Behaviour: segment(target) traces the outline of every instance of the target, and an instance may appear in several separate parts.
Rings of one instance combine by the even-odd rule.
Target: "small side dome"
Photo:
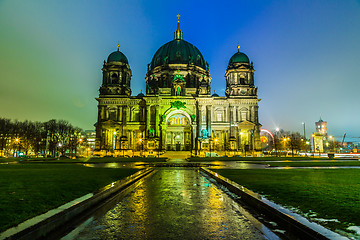
[[[219,96],[216,92],[216,90],[214,90],[214,92],[211,97],[219,97]]]
[[[119,50],[118,48],[118,50],[113,52],[108,56],[107,63],[114,62],[120,62],[128,64],[128,60],[125,55],[121,52]]]
[[[237,49],[238,47],[238,52],[236,53],[230,58],[229,63],[229,64],[236,63],[250,63],[250,61],[247,55],[246,54],[239,51],[240,47],[238,44]]]
[[[235,53],[231,58],[230,57],[229,64],[234,63],[250,63],[250,61],[247,55],[241,52],[239,52]]]

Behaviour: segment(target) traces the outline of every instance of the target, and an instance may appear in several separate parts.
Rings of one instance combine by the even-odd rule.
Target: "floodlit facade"
[[[238,50],[230,59],[225,73],[226,81],[226,96],[222,97],[215,93],[211,94],[211,76],[208,64],[199,50],[193,45],[183,39],[183,34],[178,23],[173,40],[163,45],[157,50],[148,66],[146,78],[146,95],[141,92],[136,96],[131,96],[131,80],[132,72],[127,58],[119,49],[110,54],[102,69],[103,79],[98,99],[98,119],[95,125],[96,131],[95,154],[106,155],[128,155],[139,152],[150,154],[155,154],[159,151],[191,151],[195,155],[210,151],[228,151],[233,154],[237,154],[260,150],[260,124],[258,118],[258,106],[257,89],[254,84],[254,68],[247,55]]]

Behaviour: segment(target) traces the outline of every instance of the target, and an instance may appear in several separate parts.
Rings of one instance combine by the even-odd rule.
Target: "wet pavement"
[[[134,168],[141,169],[145,168],[150,165],[163,165],[170,164],[174,165],[179,164],[177,165],[185,164],[192,165],[201,164],[211,169],[263,169],[267,167],[267,165],[254,163],[250,163],[233,161],[213,161],[205,162],[207,161],[201,162],[190,162],[190,163],[184,160],[173,159],[171,160],[170,160],[166,163],[157,163],[135,162],[112,163],[110,163],[82,164],[87,167],[93,167],[116,168]]]
[[[149,177],[124,197],[110,210],[100,217],[93,217],[62,239],[278,239],[276,235],[255,219],[237,203],[221,190],[213,184],[196,169],[186,168],[159,168],[156,173]]]

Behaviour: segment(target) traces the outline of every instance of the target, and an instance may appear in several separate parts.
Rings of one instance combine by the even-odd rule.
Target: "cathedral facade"
[[[257,89],[254,84],[254,68],[247,55],[238,50],[230,59],[225,73],[226,81],[225,97],[221,97],[215,93],[211,94],[211,77],[208,64],[195,46],[183,39],[179,21],[173,39],[159,48],[148,65],[146,76],[146,95],[140,93],[136,96],[131,96],[131,78],[132,74],[128,60],[119,49],[109,55],[102,68],[103,78],[98,99],[98,117],[96,126],[96,141],[95,154],[120,156],[140,153],[145,154],[155,154],[166,151],[190,151],[195,155],[202,155],[206,152],[224,152],[230,154],[243,154],[260,151],[260,124],[258,118],[258,106]]]

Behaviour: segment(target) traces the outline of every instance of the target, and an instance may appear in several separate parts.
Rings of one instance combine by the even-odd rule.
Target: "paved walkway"
[[[80,229],[74,230],[79,233],[67,239],[173,239],[279,239],[275,235],[242,208],[225,193],[210,182],[196,169],[188,168],[162,168],[127,195],[110,210],[100,217],[92,217],[87,224]]]

